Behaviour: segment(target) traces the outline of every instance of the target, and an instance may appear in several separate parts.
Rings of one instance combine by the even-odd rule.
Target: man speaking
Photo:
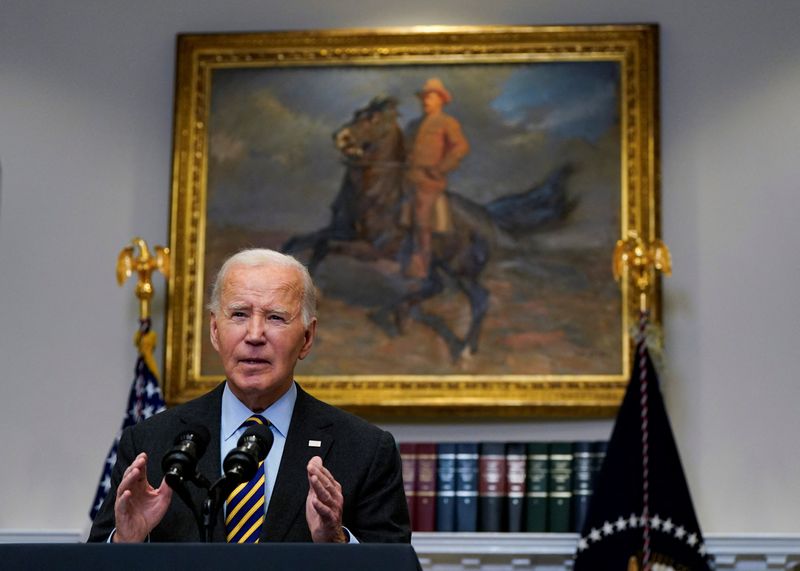
[[[294,365],[311,352],[317,324],[315,290],[306,268],[295,259],[272,250],[258,249],[241,251],[224,263],[215,280],[209,307],[211,342],[221,358],[227,380],[204,396],[164,412],[123,431],[109,494],[94,521],[88,541],[136,542],[149,541],[171,542],[200,540],[195,517],[165,481],[160,461],[172,449],[176,436],[197,425],[208,428],[208,448],[197,464],[197,471],[213,483],[222,475],[222,461],[252,424],[268,425],[274,437],[274,444],[253,478],[232,491],[223,505],[222,524],[215,527],[212,541],[249,542],[410,542],[410,526],[402,480],[400,459],[392,435],[354,416],[311,397],[294,382]],[[190,492],[195,505],[200,505],[206,493],[192,486]]]

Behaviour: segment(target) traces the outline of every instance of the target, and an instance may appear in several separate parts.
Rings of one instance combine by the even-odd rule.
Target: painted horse
[[[430,327],[446,342],[453,362],[477,352],[482,322],[487,312],[489,293],[480,280],[496,244],[520,232],[532,230],[554,220],[563,219],[572,207],[566,196],[565,185],[570,169],[565,166],[552,174],[543,183],[524,193],[503,197],[483,206],[455,192],[447,191],[452,217],[452,231],[434,235],[431,260],[424,279],[404,279],[404,286],[398,295],[370,314],[370,318],[392,337],[403,332],[406,321],[411,318]],[[413,249],[413,232],[406,221],[411,199],[412,186],[406,183],[406,153],[403,133],[398,123],[397,102],[393,97],[379,96],[353,114],[352,119],[333,134],[334,142],[345,166],[345,173],[338,193],[331,207],[331,217],[328,225],[313,232],[292,237],[281,247],[284,252],[293,253],[311,250],[308,266],[312,275],[331,252],[369,261],[387,259],[396,262],[399,279]],[[422,309],[421,303],[444,292],[447,284],[454,284],[467,298],[470,308],[470,322],[464,337],[457,335],[441,318]]]

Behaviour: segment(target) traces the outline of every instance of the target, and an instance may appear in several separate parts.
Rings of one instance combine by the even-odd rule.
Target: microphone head
[[[223,462],[223,470],[228,481],[233,485],[250,480],[256,472],[260,462],[264,461],[274,441],[274,437],[268,425],[257,425],[250,426],[239,439],[235,448],[229,452]]]
[[[198,460],[204,454],[210,439],[210,433],[205,426],[195,424],[187,427],[176,436],[173,447],[168,451],[162,459],[162,466],[168,485],[174,488],[186,479],[191,479],[194,475]]]
[[[193,442],[197,448],[199,457],[203,455],[211,438],[208,428],[203,425],[197,424],[192,424],[178,434],[174,440],[174,444],[177,445],[187,441]]]
[[[259,462],[265,459],[271,448],[274,442],[274,436],[268,425],[255,424],[247,429],[238,441],[238,445],[242,446],[250,442],[256,443],[257,448],[256,453]]]

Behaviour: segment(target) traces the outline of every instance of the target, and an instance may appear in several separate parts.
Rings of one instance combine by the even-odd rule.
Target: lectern
[[[7,570],[46,571],[104,570],[125,571],[202,571],[206,570],[245,571],[257,570],[278,571],[420,571],[420,565],[413,548],[407,544],[374,544],[346,545],[285,543],[277,544],[233,545],[218,543],[177,543],[173,544],[0,544],[0,568]]]

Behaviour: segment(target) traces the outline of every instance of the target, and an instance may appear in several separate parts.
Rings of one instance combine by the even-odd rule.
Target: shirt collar
[[[226,381],[222,397],[221,410],[221,435],[224,442],[233,437],[244,421],[254,413],[238,399],[230,389],[229,385]],[[279,434],[285,438],[288,434],[291,418],[297,395],[296,385],[293,381],[288,391],[264,411],[259,414],[269,420]]]

